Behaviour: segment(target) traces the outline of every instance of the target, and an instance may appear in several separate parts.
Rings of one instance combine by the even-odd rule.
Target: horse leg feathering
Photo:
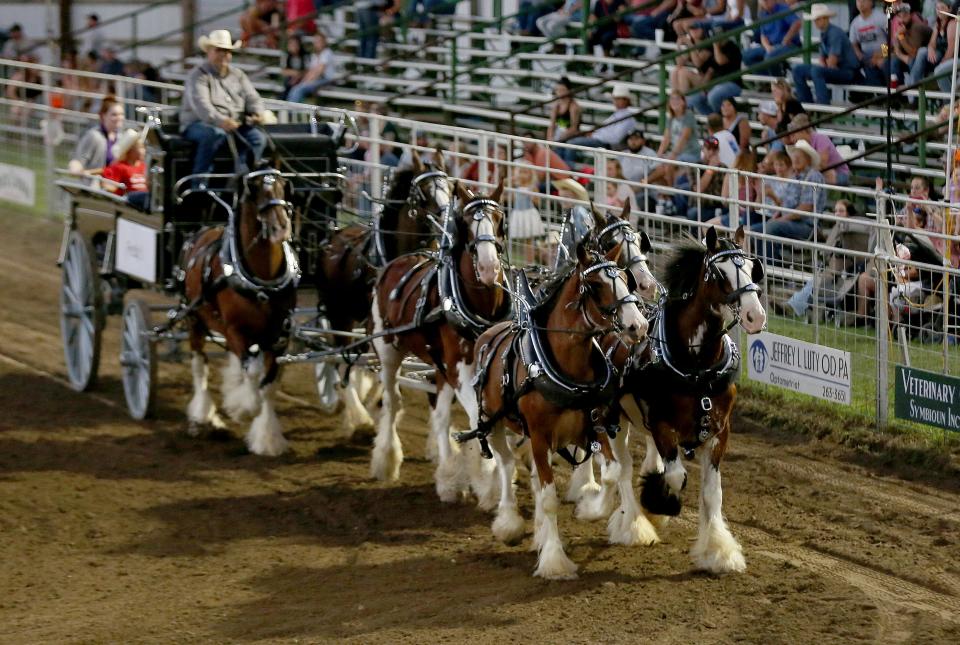
[[[402,358],[401,352],[381,338],[374,338],[373,343],[381,365],[381,381],[383,388],[383,402],[371,462],[371,476],[376,479],[394,481],[398,479],[403,459],[403,453],[397,427],[402,411],[402,399],[397,378]],[[384,327],[378,303],[378,297],[376,292],[371,310],[374,322],[373,333],[377,334],[383,331]]]
[[[206,355],[198,351],[193,351],[191,362],[194,392],[187,409],[188,424],[188,433],[192,436],[196,436],[203,427],[223,428],[224,425],[218,414],[212,397],[209,391],[208,377],[209,369]]]
[[[274,399],[275,382],[270,382],[260,388],[259,397],[261,401],[260,412],[253,420],[245,440],[249,451],[254,454],[264,456],[277,456],[285,452],[288,448],[288,442],[283,436],[281,424],[275,410]]]
[[[506,544],[511,545],[519,543],[525,532],[524,521],[518,510],[514,481],[516,470],[516,463],[514,453],[508,442],[504,428],[500,426],[495,428],[487,437],[496,462],[497,473],[500,481],[500,497],[495,519],[491,528],[495,537]]]
[[[630,427],[625,419],[621,421],[623,429],[610,443],[615,459],[621,464],[621,471],[617,486],[621,501],[620,505],[609,517],[607,528],[610,543],[628,546],[639,545],[652,545],[660,541],[655,528],[641,510],[632,485],[633,457],[629,448]]]
[[[697,540],[691,549],[690,554],[697,568],[716,574],[745,571],[746,565],[741,546],[730,532],[722,515],[722,497],[721,478],[717,453],[722,451],[721,441],[720,437],[714,437],[701,448],[700,456],[701,476],[701,490]]]

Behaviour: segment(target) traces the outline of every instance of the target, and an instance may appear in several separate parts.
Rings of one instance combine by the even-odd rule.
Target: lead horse
[[[300,274],[298,262],[289,242],[291,237],[291,206],[285,198],[285,180],[276,169],[262,169],[240,176],[241,190],[238,209],[228,209],[230,217],[227,225],[202,230],[185,243],[180,262],[183,272],[185,311],[191,349],[194,393],[187,410],[191,434],[195,434],[204,426],[223,426],[208,389],[208,364],[203,348],[209,332],[217,332],[224,337],[229,359],[223,377],[224,408],[233,419],[256,413],[245,439],[250,452],[261,455],[279,455],[287,446],[273,403],[273,385],[278,373],[277,355],[283,352],[287,342],[290,314],[296,304],[296,290]]]
[[[477,493],[481,507],[491,508],[496,500],[495,479],[471,446],[470,462],[463,464],[450,441],[450,416],[453,399],[457,397],[473,425],[477,413],[472,393],[474,341],[485,328],[509,315],[512,303],[501,287],[504,275],[500,255],[505,238],[505,215],[499,204],[503,189],[502,181],[488,198],[471,193],[459,182],[455,184],[459,213],[449,212],[444,225],[444,236],[439,253],[420,251],[397,258],[385,266],[376,283],[372,309],[374,346],[380,360],[383,404],[372,455],[371,475],[380,480],[397,480],[404,455],[397,429],[402,402],[397,380],[401,360],[411,354],[435,368],[436,394],[431,396],[431,437],[437,448],[436,489],[441,501],[454,502],[469,486]]]
[[[372,226],[355,224],[336,231],[322,247],[317,276],[318,298],[332,330],[349,332],[368,318],[371,310],[371,296],[378,269],[395,258],[427,246],[439,236],[439,224],[452,199],[451,185],[443,167],[442,154],[436,153],[437,165],[431,168],[422,162],[418,153],[413,151],[411,168],[397,171],[392,178],[381,212]],[[338,393],[343,406],[342,424],[344,433],[348,435],[358,429],[374,427],[374,423],[363,403],[357,388],[354,370],[341,371]],[[348,344],[348,339],[334,336],[334,345]]]
[[[682,242],[668,261],[664,277],[667,293],[652,324],[649,344],[630,357],[618,403],[624,421],[646,434],[647,451],[641,470],[643,508],[655,519],[679,515],[686,474],[680,456],[691,458],[700,450],[701,481],[698,534],[690,553],[696,567],[713,573],[742,572],[746,565],[741,548],[723,519],[720,465],[728,445],[741,355],[735,341],[726,333],[737,323],[749,334],[759,333],[766,325],[766,314],[758,298],[764,269],[760,261],[743,252],[744,231],[738,228],[733,239],[720,238],[711,226],[702,242]],[[632,461],[626,431],[618,433],[611,445],[617,464],[617,486],[622,504],[608,518],[610,542],[624,544],[651,544],[660,540],[654,525],[641,511],[632,488]],[[608,336],[603,346],[614,347],[618,339]],[[610,493],[607,477],[601,477],[606,489],[601,495]]]

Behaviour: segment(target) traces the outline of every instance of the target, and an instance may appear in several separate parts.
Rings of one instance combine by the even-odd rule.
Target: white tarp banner
[[[851,405],[851,360],[849,352],[810,343],[783,336],[763,332],[758,335],[749,337],[747,356],[749,378],[758,381],[835,402]]]
[[[158,241],[158,232],[152,228],[120,218],[117,222],[116,229],[116,267],[118,271],[151,283],[156,282],[156,257]]]
[[[31,207],[36,206],[36,179],[34,171],[24,167],[2,163],[0,163],[0,199]]]

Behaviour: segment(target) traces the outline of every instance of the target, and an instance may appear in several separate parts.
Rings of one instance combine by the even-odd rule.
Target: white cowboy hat
[[[123,158],[135,143],[139,141],[140,135],[135,129],[127,129],[118,136],[117,140],[112,147],[112,153],[115,160],[119,160]]]
[[[261,125],[273,125],[279,123],[276,115],[273,111],[268,109],[263,112],[261,116]]]
[[[841,145],[836,147],[837,151],[844,160],[844,161],[848,160],[853,157],[857,154],[853,147],[849,145]]]
[[[614,98],[626,98],[632,100],[633,96],[632,93],[626,84],[620,83],[615,83],[610,94]]]
[[[820,162],[820,154],[813,148],[811,144],[804,140],[800,140],[793,146],[788,146],[788,153],[795,151],[805,153],[808,157],[810,161],[810,164],[814,169],[819,170]]]
[[[224,29],[212,31],[208,36],[204,35],[199,38],[198,43],[201,50],[205,53],[211,47],[227,50],[234,50],[240,48],[242,43],[240,40],[234,42],[229,31]]]
[[[765,100],[760,103],[758,108],[759,114],[765,114],[769,116],[777,116],[779,112],[777,104],[771,100]]]
[[[557,180],[552,183],[553,187],[557,189],[564,189],[575,195],[577,199],[584,201],[590,201],[589,194],[583,185],[571,178],[565,178],[563,179]]]
[[[803,13],[804,19],[814,21],[822,17],[835,17],[836,13],[832,10],[828,4],[819,3],[811,5],[811,11],[809,14]]]

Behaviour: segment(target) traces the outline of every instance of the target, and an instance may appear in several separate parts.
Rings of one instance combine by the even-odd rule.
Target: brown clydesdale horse
[[[435,476],[437,494],[444,502],[455,501],[470,485],[478,495],[482,507],[491,509],[497,498],[491,464],[481,460],[474,445],[466,456],[457,453],[450,439],[450,414],[454,396],[460,401],[473,425],[476,418],[472,388],[474,340],[485,328],[509,315],[512,303],[502,289],[503,273],[500,255],[505,238],[505,215],[499,204],[503,189],[502,181],[489,197],[474,195],[459,182],[454,185],[458,204],[448,215],[440,253],[420,252],[400,257],[385,266],[375,285],[372,313],[375,338],[374,345],[380,360],[383,405],[372,456],[371,475],[380,480],[396,480],[404,457],[397,428],[402,402],[396,378],[403,358],[411,354],[435,368],[436,394],[431,397],[431,441],[435,441],[438,461]],[[404,330],[389,334],[392,329]]]
[[[698,537],[690,551],[695,567],[715,573],[745,570],[743,551],[724,521],[719,466],[727,448],[740,359],[736,343],[725,332],[738,323],[749,335],[762,331],[767,317],[758,297],[764,269],[758,258],[748,257],[742,250],[744,234],[741,226],[732,239],[720,238],[711,226],[703,243],[692,241],[681,243],[668,261],[664,277],[667,295],[653,321],[649,344],[631,358],[619,399],[625,429],[628,423],[646,435],[646,455],[641,469],[643,509],[659,524],[681,512],[680,494],[686,483],[686,474],[680,458],[684,453],[689,459],[700,449],[701,483]],[[622,544],[651,544],[659,541],[655,527],[641,511],[632,488],[632,460],[628,446],[628,431],[618,433],[612,444],[620,475],[617,485],[622,505],[611,513],[608,524],[610,542]],[[604,497],[612,494],[609,478],[602,477]],[[616,345],[616,338],[606,338],[604,347]]]
[[[372,226],[359,224],[347,226],[335,232],[321,248],[321,257],[317,274],[317,289],[319,302],[332,330],[351,331],[369,317],[373,286],[379,268],[397,257],[431,245],[439,235],[438,227],[452,199],[451,185],[445,172],[441,152],[435,155],[436,165],[432,167],[423,163],[414,150],[412,168],[395,171],[381,212]],[[342,366],[338,388],[339,397],[344,406],[342,420],[344,433],[348,436],[358,429],[373,429],[374,424],[362,401],[356,385],[349,377],[357,372]],[[352,341],[342,336],[333,336],[333,344],[343,345]]]
[[[295,305],[299,266],[289,243],[291,232],[290,206],[285,197],[285,182],[278,170],[262,169],[241,176],[241,195],[237,212],[232,211],[229,225],[202,230],[184,244],[180,265],[184,270],[185,301],[189,302],[187,320],[191,348],[194,392],[187,411],[192,435],[205,425],[222,425],[208,389],[207,358],[203,350],[208,332],[217,332],[225,338],[228,360],[223,379],[224,408],[233,419],[258,412],[245,438],[250,452],[262,455],[278,455],[288,447],[274,408],[272,389],[278,373],[277,355],[285,350],[287,339],[288,319]]]
[[[500,501],[492,528],[495,536],[507,543],[517,542],[524,534],[524,522],[518,511],[514,488],[515,458],[506,436],[506,429],[528,436],[533,463],[531,479],[535,499],[534,546],[540,551],[535,575],[550,579],[576,578],[576,566],[564,552],[557,524],[558,502],[550,454],[572,445],[593,451],[599,449],[606,457],[611,478],[616,479],[616,464],[605,434],[594,431],[598,420],[603,419],[620,383],[618,375],[595,341],[613,329],[620,331],[628,344],[645,338],[648,324],[638,306],[638,298],[630,292],[626,272],[616,265],[621,249],[616,245],[605,256],[588,250],[595,240],[587,239],[576,248],[577,263],[541,290],[548,295],[527,314],[521,313],[521,325],[508,321],[490,328],[477,341],[475,359],[479,373],[476,392],[482,421],[476,428],[488,436],[500,477]]]

